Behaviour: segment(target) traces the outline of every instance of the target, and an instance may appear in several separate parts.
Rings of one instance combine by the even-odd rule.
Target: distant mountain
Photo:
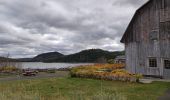
[[[50,59],[43,61],[46,62],[76,62],[74,63],[79,62],[92,62],[90,63],[100,62],[102,63],[103,61],[103,63],[110,59],[114,59],[115,57],[120,55],[124,55],[124,51],[119,51],[113,52],[105,51],[101,49],[91,49],[87,50],[84,50],[80,52],[73,54],[64,56],[57,58],[52,59],[51,57]]]
[[[89,50],[84,50],[74,54],[66,55],[60,54],[62,53],[54,52],[45,53],[35,56],[37,57],[31,58],[26,58],[16,59],[22,62],[49,62],[47,63],[56,62],[61,62],[76,63],[80,62],[89,63],[96,63],[94,62],[99,63],[97,62],[103,63],[107,62],[109,59],[113,59],[118,56],[123,55],[126,53],[123,51],[117,51],[113,52],[107,51],[100,49],[87,49]]]
[[[16,60],[19,60],[21,62],[31,62],[33,58],[19,58]]]
[[[0,62],[16,62],[18,60],[10,58],[0,57]]]
[[[43,62],[47,60],[55,59],[65,56],[63,54],[56,52],[50,52],[48,53],[44,53],[37,56],[31,59],[30,61],[37,62]]]
[[[22,58],[16,59],[22,62],[43,62],[47,60],[54,59],[56,59],[60,57],[63,57],[64,55],[60,53],[56,52],[50,52],[46,53],[43,53],[36,56],[32,58]]]

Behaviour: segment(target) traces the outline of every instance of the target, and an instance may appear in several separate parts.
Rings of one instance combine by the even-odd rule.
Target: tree
[[[114,59],[109,59],[107,62],[110,64],[114,64]]]
[[[21,67],[21,63],[17,62],[16,61],[16,60],[10,58],[10,54],[8,52],[5,56],[1,57],[0,58],[0,70],[4,72],[8,72],[15,71],[19,70]]]

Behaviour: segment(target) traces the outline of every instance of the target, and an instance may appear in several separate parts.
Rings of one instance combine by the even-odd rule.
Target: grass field
[[[65,77],[61,78],[55,78],[28,80],[13,81],[3,82],[0,83],[0,100],[155,100],[160,96],[169,88],[170,88],[170,83],[160,82],[155,82],[151,84],[144,84],[132,83],[113,81],[94,80],[92,79],[84,79],[76,78]]]

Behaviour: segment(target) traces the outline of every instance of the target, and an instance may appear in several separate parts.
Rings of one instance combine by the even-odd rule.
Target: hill
[[[124,51],[117,51],[113,52],[107,51],[100,49],[87,49],[89,50],[84,50],[77,53],[68,55],[64,55],[60,53],[56,52],[52,52],[40,54],[35,57],[31,58],[24,58],[16,59],[22,62],[49,62],[47,63],[55,62],[59,62],[76,63],[80,63],[78,62],[87,63],[96,63],[101,62],[99,63],[104,63],[110,59],[114,59],[115,57],[120,55],[124,55]]]
[[[0,57],[0,62],[16,62],[18,60],[10,58]]]
[[[33,58],[18,58],[17,60],[21,62],[31,62]]]
[[[51,52],[47,53],[44,53],[37,56],[31,59],[31,61],[36,62],[42,62],[48,60],[55,59],[65,56],[63,54],[56,52]]]
[[[91,49],[87,50],[84,50],[80,52],[74,54],[63,56],[58,58],[45,60],[44,62],[76,62],[74,63],[79,62],[92,62],[90,63],[100,62],[102,63],[103,61],[103,63],[110,59],[114,59],[116,56],[120,55],[124,55],[124,51],[121,51],[111,52],[100,49]]]

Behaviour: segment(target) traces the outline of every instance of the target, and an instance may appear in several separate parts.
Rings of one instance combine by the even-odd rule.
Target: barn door
[[[170,58],[168,59],[169,58],[165,58],[161,60],[163,60],[163,77],[166,78],[170,78]]]
[[[158,58],[154,57],[149,57],[147,61],[147,75],[153,76],[157,76],[160,77],[161,75],[161,68],[160,63]]]

